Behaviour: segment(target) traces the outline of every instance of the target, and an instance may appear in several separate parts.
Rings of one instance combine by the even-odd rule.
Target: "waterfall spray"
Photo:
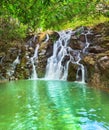
[[[63,32],[59,32],[59,39],[54,43],[53,50],[53,55],[49,58],[48,58],[45,77],[47,79],[64,80],[68,79],[67,78],[68,73],[68,69],[69,61],[65,63],[64,62],[64,66],[62,63],[64,58],[67,54],[67,50],[69,42],[72,32],[72,31],[69,30],[68,32],[62,31]]]
[[[7,71],[7,73],[10,77],[13,76],[13,75],[15,72],[16,67],[19,63],[20,65],[20,62],[19,55],[18,55],[11,65],[10,68],[11,69]]]
[[[68,72],[69,63],[71,62],[73,64],[77,64],[78,66],[78,68],[76,76],[77,81],[79,81],[83,83],[85,83],[85,68],[83,64],[79,62],[81,62],[81,59],[82,61],[81,55],[85,55],[86,53],[86,51],[90,44],[87,39],[87,35],[91,33],[90,32],[84,33],[85,37],[85,48],[84,46],[83,50],[75,50],[69,46],[69,42],[72,35],[73,34],[76,32],[69,30],[69,31],[65,32],[67,31],[58,32],[59,36],[59,39],[54,43],[53,50],[53,55],[49,58],[48,59],[46,69],[45,79],[62,80],[67,80]],[[64,60],[66,56],[69,57],[66,62]],[[79,72],[81,72],[81,78],[78,77],[80,77]]]
[[[81,82],[84,83],[85,83],[85,69],[84,65],[80,63],[81,59],[80,57],[81,57],[79,53],[78,58],[79,56],[79,60],[77,64],[79,65],[79,67],[77,71],[76,79],[80,78],[79,77],[79,71],[81,71]],[[88,31],[87,33],[83,33],[85,37],[85,46],[82,51],[83,55],[85,55],[88,47],[89,47],[90,43],[88,42],[87,35],[90,34],[91,34],[89,30]]]
[[[31,79],[37,79],[37,75],[35,62],[38,58],[38,54],[39,44],[37,44],[33,57],[31,57],[32,69]]]

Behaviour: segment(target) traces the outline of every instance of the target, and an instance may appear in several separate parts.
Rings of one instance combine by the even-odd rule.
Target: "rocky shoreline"
[[[35,49],[38,44],[39,44],[38,55],[38,59],[36,59],[34,64],[36,65],[37,63],[36,71],[37,69],[38,78],[40,78],[44,76],[45,75],[47,60],[53,53],[53,45],[54,43],[59,37],[58,33],[54,31],[47,31],[29,36],[22,42],[15,41],[8,43],[3,43],[3,41],[0,41],[0,80],[12,80],[25,79],[29,79],[31,76],[32,71],[33,67],[30,61],[30,58],[34,56]],[[88,35],[88,42],[90,42],[90,45],[87,50],[87,54],[83,55],[82,53],[82,58],[81,63],[85,66],[86,70],[86,76],[85,74],[86,82],[92,86],[100,88],[109,88],[109,23],[102,23],[94,27],[84,27],[76,29],[75,28],[76,32],[75,34],[71,36],[70,43],[69,43],[71,48],[76,49],[81,51],[84,47],[85,37],[82,33],[82,28],[84,28],[84,31],[90,30],[91,32],[92,33]],[[69,65],[68,76],[68,81],[76,81],[75,76],[77,72],[77,65],[74,65],[70,63]],[[64,60],[65,60],[69,59],[68,58],[67,56]]]

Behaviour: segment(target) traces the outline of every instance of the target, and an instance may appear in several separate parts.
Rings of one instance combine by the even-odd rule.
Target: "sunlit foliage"
[[[29,29],[30,28],[35,29],[39,28],[48,29],[53,29],[58,28],[64,23],[72,22],[76,17],[78,17],[82,20],[87,18],[88,16],[92,17],[102,14],[107,16],[109,15],[109,11],[103,11],[105,7],[105,9],[109,7],[109,3],[108,0],[27,0],[1,0],[0,11],[0,16],[3,17],[7,17],[16,18],[22,23],[27,25]]]

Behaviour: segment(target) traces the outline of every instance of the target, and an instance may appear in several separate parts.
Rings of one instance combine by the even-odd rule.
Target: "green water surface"
[[[1,83],[0,86],[0,130],[109,130],[109,93],[104,92],[100,90],[94,89],[88,87],[84,84],[70,82],[60,81],[55,81],[33,80],[23,80],[21,81],[13,81],[5,83]]]

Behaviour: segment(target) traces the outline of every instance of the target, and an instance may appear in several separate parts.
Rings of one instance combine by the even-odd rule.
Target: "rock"
[[[51,41],[53,42],[57,40],[59,37],[59,36],[58,32],[54,32],[56,31],[52,32],[54,31],[48,33]]]
[[[71,37],[72,40],[77,40],[78,39],[77,36],[73,35]]]
[[[85,56],[83,60],[85,64],[94,66],[96,62],[96,60],[94,56],[92,55],[87,55],[89,56]]]
[[[69,46],[76,51],[73,51],[67,50],[68,55],[67,53],[65,57],[64,57],[62,61],[62,65],[65,65],[68,60],[70,59],[69,54],[73,56],[75,62],[76,61],[78,60],[78,51],[81,55],[82,60],[81,62],[87,69],[87,82],[91,84],[91,86],[100,87],[105,87],[109,88],[109,23],[102,23],[100,24],[95,26],[91,28],[91,32],[90,34],[87,27],[81,27],[73,31],[71,38],[69,41]],[[28,41],[25,43],[14,42],[12,43],[1,43],[0,41],[0,62],[1,60],[0,64],[0,78],[2,79],[9,78],[9,75],[7,71],[10,70],[10,74],[11,72],[12,74],[11,78],[14,77],[14,79],[27,79],[31,76],[33,65],[32,67],[31,59],[30,59],[34,54],[35,48],[37,44],[39,44],[38,55],[38,59],[35,60],[36,69],[38,74],[38,77],[44,77],[46,69],[47,61],[47,59],[53,55],[53,46],[56,40],[59,39],[59,33],[55,31],[45,31],[47,32],[38,33],[37,35],[33,35],[29,36]],[[70,63],[69,65],[68,76],[68,80],[73,81],[75,81],[78,68],[78,66],[79,65]],[[19,54],[20,64],[15,65],[14,72],[12,67],[13,62],[16,58]],[[83,50],[86,45],[86,42],[89,42],[90,44],[89,48],[87,49],[87,53],[83,53]],[[80,72],[79,70],[80,76],[77,80],[81,79],[81,70]],[[87,34],[87,40],[85,36],[85,35]],[[58,51],[59,53],[60,49],[59,47]],[[65,32],[68,33],[69,30]]]
[[[107,56],[103,56],[105,57],[101,57],[98,61],[98,64],[100,68],[100,70],[102,70],[107,71],[109,68],[109,57]]]
[[[48,45],[49,44],[47,44],[44,42],[43,41],[40,45],[39,50],[46,49]]]
[[[83,42],[86,42],[85,36],[86,35],[82,34],[79,36],[79,40]]]
[[[45,55],[46,51],[46,50],[43,49],[43,51],[42,49],[40,53],[39,51],[39,56],[44,55]]]
[[[28,51],[33,54],[35,50],[33,49],[35,48],[30,47],[29,46]]]
[[[76,50],[77,49],[78,50],[82,50],[84,48],[85,44],[83,42],[76,39],[74,40],[75,39],[71,39],[69,45],[70,47]]]
[[[45,54],[41,55],[40,54],[38,58],[37,69],[37,73],[39,78],[43,78],[45,74],[47,61],[47,58]]]
[[[46,37],[46,33],[44,31],[43,33],[39,33],[38,36],[38,40],[40,44],[42,42],[45,41]]]
[[[53,44],[49,44],[47,47],[46,52],[46,57],[48,58],[53,55]]]
[[[76,75],[78,67],[75,63],[74,65],[70,63],[69,66],[68,75],[68,79],[67,77],[68,81],[76,81]]]
[[[88,50],[90,54],[91,53],[101,53],[107,50],[99,46],[91,46],[91,48],[90,46]]]

